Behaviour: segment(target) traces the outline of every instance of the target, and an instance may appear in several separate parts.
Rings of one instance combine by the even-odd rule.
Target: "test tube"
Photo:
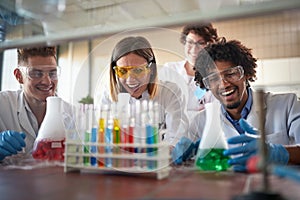
[[[113,144],[117,144],[113,146],[113,153],[115,154],[119,154],[119,148],[118,144],[120,143],[121,137],[121,131],[120,122],[118,114],[118,108],[116,103],[113,103],[113,109],[112,107],[113,115]],[[119,167],[119,163],[117,158],[116,158],[114,159],[113,160],[113,166],[115,167]]]
[[[157,102],[154,102],[153,105],[153,121],[152,125],[153,129],[153,142],[154,144],[158,144],[160,142],[159,131],[158,133],[159,127],[159,106]],[[153,153],[156,157],[158,154],[158,150],[159,150],[158,148],[154,148],[153,151]],[[156,160],[154,163],[154,168],[157,168],[158,165]]]
[[[90,107],[91,112],[90,110],[91,114],[92,112],[92,118],[91,122],[92,120],[91,137],[91,143],[96,143],[97,141],[97,136],[98,130],[96,117],[95,113],[96,115],[96,110],[97,110],[95,106],[91,104]],[[97,158],[95,156],[96,152],[97,154],[97,149],[96,145],[91,145],[90,150],[91,150],[91,154],[95,155],[91,157],[90,160],[90,164],[93,166],[97,166]]]
[[[132,144],[134,143],[135,125],[135,104],[130,104],[129,119],[129,128],[128,139],[128,143]],[[129,152],[134,153],[135,151],[134,147],[131,147],[129,150]]]
[[[76,116],[77,130],[75,134],[76,134],[76,140],[77,140],[81,141],[82,145],[84,143],[85,125],[86,127],[85,116],[85,108],[84,104],[79,104],[78,108],[77,106],[76,109]],[[84,148],[81,147],[83,146],[77,145],[74,151],[78,153],[82,154]],[[76,156],[75,163],[82,164],[83,162],[83,157],[81,156]]]
[[[140,132],[141,136],[141,142],[142,146],[146,146],[147,142],[147,130],[149,135],[151,131],[151,128],[148,121],[149,121],[148,110],[148,102],[147,100],[143,100],[141,106],[141,128]],[[144,161],[142,161],[142,167],[147,167],[147,163],[144,159]],[[145,148],[143,148],[142,151],[144,153],[147,155],[148,151],[147,147]],[[148,131],[147,129],[148,127]]]
[[[153,145],[154,143],[154,137],[153,120],[154,116],[153,109],[153,101],[149,100],[148,105],[147,114],[148,112],[148,120],[146,122],[146,141],[147,145]],[[148,147],[147,150],[147,156],[149,157],[153,157],[154,153],[154,149],[152,147]],[[147,165],[149,169],[153,169],[155,166],[153,161],[152,160],[148,160]]]
[[[112,159],[111,157],[112,153],[113,135],[113,119],[111,115],[110,110],[108,110],[107,119],[107,125],[105,131],[105,141],[106,145],[105,148],[105,152],[107,155],[107,157],[105,159],[105,167],[112,167]]]
[[[130,113],[129,116],[130,116],[129,119],[129,125],[127,139],[128,137],[128,142],[130,145],[133,145],[135,142],[134,136],[135,132],[135,104],[130,104],[129,113]],[[129,153],[134,154],[135,154],[135,148],[132,146],[129,148],[128,149]],[[129,162],[129,166],[132,167],[135,165],[135,160],[130,160]]]
[[[125,107],[121,113],[120,120],[121,118],[121,143],[125,144],[128,143],[129,139],[128,138],[129,131],[128,124],[128,112]],[[122,161],[120,165],[123,167],[128,167],[129,165],[128,159],[122,159]],[[128,147],[122,147],[122,153],[120,150],[120,153],[124,154],[128,153]]]
[[[106,104],[102,104],[100,110],[99,128],[98,131],[98,142],[100,145],[98,148],[98,153],[100,154],[104,154],[105,152],[104,146],[101,146],[102,145],[105,143],[105,131],[108,108],[108,105]],[[102,158],[98,158],[98,167],[104,167],[104,159]]]
[[[133,132],[134,138],[134,143],[137,145],[142,144],[141,134],[142,130],[141,125],[142,127],[141,118],[141,104],[140,100],[137,100],[135,103],[135,124]],[[142,160],[138,160],[134,163],[136,163],[136,167],[142,167]],[[135,149],[135,152],[141,154],[142,152],[142,148],[139,147]]]
[[[157,102],[155,100],[153,107],[153,114],[154,112],[153,121],[154,137],[154,143],[156,144],[162,141],[160,141],[159,131],[158,133],[159,127],[159,106]]]
[[[89,149],[89,145],[85,144],[89,142],[90,142],[91,126],[92,115],[91,110],[88,104],[84,104],[85,120],[86,123],[85,124],[84,141],[84,154],[88,154],[90,152]],[[84,155],[83,160],[84,165],[90,165],[90,158],[89,156],[85,156]]]

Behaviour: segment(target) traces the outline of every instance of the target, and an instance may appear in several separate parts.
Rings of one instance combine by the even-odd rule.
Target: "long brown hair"
[[[150,68],[151,72],[150,80],[148,84],[148,90],[150,97],[150,99],[152,99],[156,96],[158,86],[157,81],[158,80],[157,75],[157,69],[155,56],[149,42],[146,38],[140,36],[134,37],[130,36],[132,37],[127,37],[118,42],[115,47],[112,53],[110,67],[110,90],[111,96],[113,101],[117,101],[118,93],[122,92],[124,89],[119,82],[117,77],[113,68],[117,65],[116,64],[117,60],[124,56],[125,56],[130,53],[133,53],[146,59],[148,63],[152,63]]]

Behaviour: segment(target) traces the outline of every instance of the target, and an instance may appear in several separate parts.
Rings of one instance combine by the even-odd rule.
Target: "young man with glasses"
[[[256,92],[250,86],[250,82],[254,82],[256,78],[256,59],[252,55],[251,50],[244,46],[239,41],[233,40],[228,42],[224,39],[219,42],[208,46],[200,52],[197,58],[195,66],[196,71],[195,76],[195,80],[199,87],[209,89],[220,103],[222,124],[221,125],[229,144],[229,149],[223,152],[225,156],[233,156],[229,161],[235,171],[246,171],[246,165],[249,158],[258,152],[257,138],[244,133],[257,133],[254,128],[259,128],[260,123],[259,118],[261,110],[258,103],[255,98]],[[264,127],[266,135],[267,144],[269,152],[268,161],[277,164],[300,164],[300,149],[296,144],[300,144],[300,104],[295,94],[281,94],[263,93],[263,99],[264,103],[263,108],[266,114]],[[205,110],[196,116],[190,126],[189,136],[194,142],[200,139],[204,130],[206,119],[206,115]],[[198,145],[191,143],[190,149],[186,154],[184,160],[188,158],[192,152],[191,148],[198,148]],[[175,148],[182,148],[180,144]],[[187,138],[185,143],[190,143]]]
[[[16,91],[0,91],[0,102],[1,106],[0,115],[0,138],[0,161],[6,157],[16,154],[25,146],[25,154],[30,156],[38,131],[46,113],[46,98],[50,96],[55,96],[57,87],[60,69],[57,65],[56,51],[56,47],[40,47],[36,48],[30,48],[18,49],[18,66],[14,71],[15,78],[20,83],[22,88]],[[65,113],[71,113],[71,109],[70,105],[63,101],[63,108]]]
[[[200,110],[204,109],[204,104],[212,101],[213,97],[211,93],[206,91],[205,89],[201,89],[196,86],[194,79],[195,72],[193,68],[195,64],[196,59],[199,52],[202,48],[206,47],[206,45],[217,41],[218,37],[217,30],[213,27],[211,23],[195,23],[193,24],[189,24],[183,27],[180,38],[180,42],[184,45],[184,55],[185,59],[181,61],[165,63],[164,67],[159,71],[159,75],[161,79],[165,80],[172,79],[169,81],[172,81],[174,77],[174,82],[178,82],[178,78],[173,76],[173,70],[177,73],[182,77],[188,88],[187,107],[189,118],[192,119]]]

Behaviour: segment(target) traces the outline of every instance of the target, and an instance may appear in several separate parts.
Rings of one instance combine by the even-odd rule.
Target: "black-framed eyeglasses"
[[[222,80],[226,82],[230,82],[232,83],[241,80],[244,76],[244,70],[242,66],[235,66],[237,67],[232,67],[219,72],[216,72],[211,74],[207,76],[202,79],[204,85],[207,89],[211,89],[216,87]]]
[[[208,43],[204,41],[200,41],[194,42],[194,41],[190,39],[186,39],[185,42],[185,46],[186,44],[188,48],[191,48],[195,46],[197,48],[204,48]]]
[[[29,78],[33,80],[37,80],[42,78],[47,74],[51,80],[58,80],[58,78],[60,74],[60,68],[61,67],[57,66],[49,70],[42,70],[34,67],[28,66],[18,66],[18,67],[22,73],[23,73]]]

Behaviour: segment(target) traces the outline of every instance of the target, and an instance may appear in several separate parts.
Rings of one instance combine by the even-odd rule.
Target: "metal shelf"
[[[101,1],[101,5],[96,1],[69,1],[57,0],[52,2],[65,2],[64,7],[50,12],[38,6],[28,6],[35,0],[22,0],[12,4],[10,0],[5,0],[0,2],[0,7],[9,12],[17,14],[22,20],[15,26],[10,25],[7,31],[6,40],[1,43],[0,50],[36,45],[56,45],[70,41],[87,40],[102,36],[109,35],[132,29],[143,29],[151,27],[164,27],[177,26],[196,21],[214,21],[253,16],[279,12],[280,11],[294,10],[300,8],[300,0],[269,0],[257,1],[253,0],[225,1],[220,0],[216,1],[212,4],[206,0],[167,0],[163,1],[151,0],[127,0]]]

